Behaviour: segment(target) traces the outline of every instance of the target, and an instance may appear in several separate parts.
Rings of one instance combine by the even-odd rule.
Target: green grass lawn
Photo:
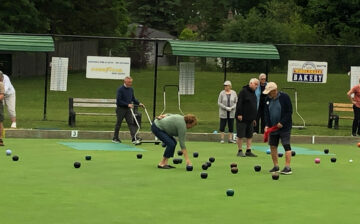
[[[5,155],[5,147],[0,154],[0,199],[0,215],[1,223],[13,224],[26,223],[68,223],[123,223],[206,223],[210,224],[227,223],[274,223],[278,224],[299,223],[355,223],[358,218],[360,200],[358,196],[360,181],[358,174],[360,170],[360,151],[356,146],[344,145],[295,145],[321,152],[325,148],[329,148],[331,153],[336,154],[337,163],[330,163],[331,155],[296,155],[292,160],[293,175],[281,176],[278,181],[272,180],[268,170],[272,167],[271,158],[262,151],[253,151],[260,157],[254,158],[237,158],[235,145],[200,142],[187,142],[191,153],[195,151],[199,152],[199,159],[192,158],[195,171],[187,172],[184,164],[177,165],[176,169],[162,170],[155,168],[163,153],[163,147],[147,144],[138,147],[146,150],[141,160],[136,159],[137,152],[111,151],[80,151],[58,144],[64,141],[104,143],[109,141],[74,140],[6,139],[6,145],[21,159],[17,162],[13,162],[10,157]],[[211,155],[217,159],[207,171],[209,179],[200,179],[201,166]],[[230,169],[231,162],[237,162],[239,169],[239,174],[231,174]],[[235,189],[234,197],[226,197],[226,190],[230,188]],[[262,165],[262,171],[256,174],[252,167],[257,164]],[[73,165],[74,161],[80,161],[82,165],[80,169],[75,169]],[[92,155],[92,161],[85,161],[85,155]],[[322,160],[320,164],[313,163],[316,156]],[[285,163],[282,157],[281,166]],[[255,146],[265,146],[263,143]],[[348,159],[354,159],[351,164]]]
[[[84,73],[78,74],[68,74],[68,92],[57,92],[49,91],[47,113],[47,121],[43,121],[44,83],[43,77],[12,78],[12,80],[17,92],[17,107],[18,127],[23,128],[45,128],[72,129],[67,125],[68,115],[68,97],[115,98],[117,86],[122,85],[122,81],[91,79],[86,79]],[[294,130],[294,134],[339,135],[350,135],[351,120],[340,120],[340,130],[327,129],[328,102],[348,102],[346,94],[349,88],[349,76],[342,74],[329,74],[327,84],[308,84],[286,83],[286,74],[270,74],[270,80],[277,82],[280,89],[284,87],[295,87],[298,91],[298,109],[301,115],[306,120],[307,130]],[[217,101],[219,92],[223,89],[223,74],[219,72],[207,72],[197,71],[195,77],[195,96],[181,96],[181,108],[186,113],[192,113],[198,116],[200,124],[191,131],[195,132],[212,132],[219,127]],[[135,96],[146,105],[151,116],[153,108],[153,70],[133,70],[132,75],[134,79]],[[78,116],[75,130],[113,130],[116,117],[90,117]],[[156,111],[158,115],[163,109],[163,84],[178,84],[178,71],[170,70],[159,70],[158,81]],[[228,79],[232,81],[234,90],[238,93],[242,86],[247,84],[250,78],[259,76],[255,74],[228,73]],[[170,89],[167,93],[167,112],[178,113],[175,89]],[[293,118],[295,126],[301,124],[300,119],[294,112]],[[144,130],[149,130],[149,124],[144,122]],[[10,123],[6,118],[5,127],[9,127]],[[113,111],[113,109],[107,109],[99,111]],[[293,92],[288,93],[293,99]],[[143,116],[144,121],[147,117]]]

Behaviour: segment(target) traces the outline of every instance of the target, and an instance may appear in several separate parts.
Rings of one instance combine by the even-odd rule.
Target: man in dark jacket
[[[134,108],[134,105],[144,106],[135,98],[134,93],[132,86],[132,81],[134,80],[130,77],[125,77],[124,82],[124,84],[117,89],[116,99],[116,103],[117,107],[116,109],[117,121],[115,126],[113,140],[111,140],[115,143],[121,143],[121,140],[119,138],[119,132],[123,119],[125,118],[129,128],[133,143],[135,140],[135,134],[137,130],[137,128],[133,121],[132,112],[131,114],[130,108]]]
[[[277,150],[280,138],[285,151],[285,166],[281,173],[282,174],[291,174],[292,172],[290,165],[291,158],[292,152],[291,154],[290,138],[292,126],[292,106],[290,98],[286,93],[280,92],[278,91],[276,83],[272,82],[269,82],[266,87],[263,93],[269,95],[266,99],[265,112],[265,133],[269,127],[278,129],[277,130],[269,134],[269,142],[271,153],[272,158],[274,166],[269,172],[279,172],[278,156],[278,152]]]
[[[235,115],[236,119],[237,135],[237,139],[238,151],[237,156],[242,157],[248,156],[249,157],[256,157],[256,155],[251,152],[251,146],[253,134],[254,126],[256,124],[257,108],[257,99],[255,93],[255,91],[259,84],[259,80],[255,78],[250,80],[249,85],[243,87],[243,89],[239,92],[237,105]],[[243,152],[242,147],[242,138],[247,138],[246,149],[245,155]]]

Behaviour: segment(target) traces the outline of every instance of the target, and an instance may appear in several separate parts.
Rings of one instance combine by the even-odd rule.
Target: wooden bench
[[[110,113],[90,112],[76,112],[75,113],[74,108],[78,107],[81,108],[116,108],[116,99],[104,99],[84,98],[69,98],[69,118],[68,122],[69,126],[74,127],[76,122],[76,116],[78,115],[91,116],[116,116],[116,112]]]
[[[339,125],[339,119],[348,119],[353,120],[353,104],[347,103],[329,103],[329,111],[328,124],[328,128],[332,128],[333,124],[333,120],[334,122],[334,129],[338,129]],[[341,113],[341,115],[333,113],[336,112],[346,112],[347,114]],[[351,116],[350,114],[351,111]]]

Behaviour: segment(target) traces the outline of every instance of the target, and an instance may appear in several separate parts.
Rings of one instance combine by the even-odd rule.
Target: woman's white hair
[[[259,76],[259,80],[263,78],[266,78],[266,74],[265,73],[261,73]]]

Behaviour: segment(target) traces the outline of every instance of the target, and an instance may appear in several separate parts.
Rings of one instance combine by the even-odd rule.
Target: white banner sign
[[[50,90],[53,91],[67,91],[67,86],[68,70],[68,66],[69,58],[52,57],[51,67],[51,71]]]
[[[105,79],[123,79],[127,76],[130,76],[130,58],[126,57],[104,57],[92,56],[88,56],[87,59],[86,78]]]
[[[351,74],[350,85],[350,89],[356,85],[360,84],[359,83],[360,75],[360,67],[352,66],[351,65],[351,69],[350,74]]]
[[[179,82],[179,90],[181,95],[194,95],[195,79],[195,63],[191,62],[180,62]]]
[[[288,63],[288,72],[287,81],[290,82],[312,83],[326,83],[327,79],[327,70],[328,66],[327,62],[304,61],[299,61],[289,60]]]

